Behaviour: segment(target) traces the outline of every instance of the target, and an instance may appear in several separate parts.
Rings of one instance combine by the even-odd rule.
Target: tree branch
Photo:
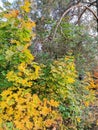
[[[57,24],[55,29],[54,32],[53,39],[54,39],[58,28],[62,20],[67,13],[71,10],[77,7],[85,7],[87,11],[88,9],[94,16],[98,21],[98,17],[93,10],[89,8],[89,7],[79,3],[76,5],[72,6],[64,12]]]
[[[87,9],[86,7],[80,15],[76,24],[78,24],[78,23],[82,16],[85,12]],[[87,6],[89,7],[93,5],[93,4],[97,2],[95,1],[91,3]]]

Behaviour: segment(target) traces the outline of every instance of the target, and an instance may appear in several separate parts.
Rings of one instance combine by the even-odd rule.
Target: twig
[[[86,7],[80,15],[76,24],[78,23],[82,16],[85,12],[87,9]],[[97,2],[95,1],[91,3],[87,6],[89,7],[93,5],[93,4]]]
[[[78,7],[84,7],[92,13],[97,20],[98,20],[98,17],[93,10],[89,8],[89,7],[79,3],[79,4],[73,6],[66,10],[63,14],[58,22],[54,31],[53,39],[54,39],[58,28],[62,20],[67,13],[72,9]]]

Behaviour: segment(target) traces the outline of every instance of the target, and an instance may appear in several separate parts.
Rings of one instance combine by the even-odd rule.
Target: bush
[[[43,99],[43,101],[42,102],[36,94],[31,95],[29,89],[25,90],[27,89],[18,88],[12,87],[14,88],[9,88],[9,89],[2,92],[0,96],[1,96],[0,109],[0,125],[3,130],[13,129],[25,130],[40,130],[47,129],[55,127],[60,127],[62,120],[61,116],[58,111],[57,108],[59,105],[60,104],[52,99],[51,100]]]
[[[65,58],[62,58],[58,60],[54,61],[46,66],[44,65],[41,66],[41,70],[42,74],[41,74],[39,79],[35,81],[35,86],[33,86],[32,90],[37,93],[40,97],[41,98],[46,97],[49,99],[53,98],[54,99],[58,101],[59,101],[60,105],[59,106],[59,110],[62,115],[64,122],[64,124],[68,130],[71,129],[78,129],[80,130],[80,127],[84,128],[84,122],[86,122],[87,118],[87,116],[85,121],[84,117],[83,119],[83,115],[86,111],[86,116],[89,111],[89,105],[94,102],[95,97],[95,93],[93,89],[95,86],[93,80],[90,76],[91,75],[86,74],[84,80],[79,80],[78,76],[78,72],[76,70],[74,61],[75,61],[74,57],[72,56],[65,56]],[[81,124],[82,122],[82,126]]]
[[[37,77],[38,79],[38,72],[39,68],[37,64],[35,63],[34,62],[34,57],[31,53],[29,49],[30,44],[31,46],[31,41],[35,36],[34,32],[32,32],[32,28],[35,28],[35,22],[28,18],[28,12],[30,7],[30,3],[27,1],[25,1],[23,6],[21,6],[21,10],[7,10],[3,11],[1,16],[0,23],[0,63],[0,78],[1,76],[0,83],[0,91],[2,91],[4,89],[14,85],[15,86],[29,86],[29,88],[32,84],[31,81],[36,79]]]
[[[1,13],[0,26],[0,79],[0,92],[1,90],[0,99],[0,125],[2,130],[10,130],[14,129],[19,130],[47,130],[51,129],[74,130],[80,130],[84,129],[86,117],[82,115],[88,112],[90,103],[94,102],[94,92],[92,88],[94,88],[94,83],[92,79],[88,79],[87,78],[81,81],[78,78],[78,74],[76,70],[74,56],[69,55],[57,60],[45,65],[42,64],[40,65],[34,61],[34,56],[30,53],[29,47],[31,44],[32,38],[34,38],[34,32],[32,32],[32,28],[34,28],[35,24],[32,20],[28,18],[28,13],[30,10],[30,3],[26,0],[25,0],[23,5],[20,7],[20,11],[16,10],[12,10],[7,12],[5,11]]]

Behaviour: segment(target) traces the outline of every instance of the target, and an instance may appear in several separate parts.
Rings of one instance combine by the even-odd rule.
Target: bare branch
[[[84,7],[92,13],[97,20],[98,20],[98,17],[93,10],[89,8],[89,7],[79,3],[76,5],[72,6],[64,12],[57,24],[56,27],[54,31],[53,39],[54,39],[58,28],[62,20],[65,16],[67,14],[68,14],[69,11],[77,7]]]
[[[78,23],[80,20],[82,16],[85,12],[87,9],[86,7],[80,15],[76,24],[78,24]],[[88,5],[88,7],[89,7],[96,3],[96,1],[93,2]]]
[[[72,9],[77,7],[81,5],[79,4],[72,6],[65,11],[58,22],[55,29],[53,37],[54,39],[55,37],[58,27],[60,24],[65,15]]]

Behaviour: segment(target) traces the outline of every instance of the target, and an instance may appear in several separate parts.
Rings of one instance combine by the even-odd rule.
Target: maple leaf
[[[52,98],[52,100],[50,100],[50,105],[54,107],[58,107],[59,105],[59,104],[56,100],[55,102]]]
[[[27,0],[25,0],[24,5],[20,7],[27,13],[30,12],[30,7],[31,3]]]
[[[19,11],[17,10],[13,10],[8,13],[4,14],[4,17],[7,18],[11,18],[11,17],[15,18],[19,15]]]
[[[51,112],[51,109],[45,106],[44,106],[41,111],[40,114],[41,112],[41,114],[46,116],[47,115]]]

